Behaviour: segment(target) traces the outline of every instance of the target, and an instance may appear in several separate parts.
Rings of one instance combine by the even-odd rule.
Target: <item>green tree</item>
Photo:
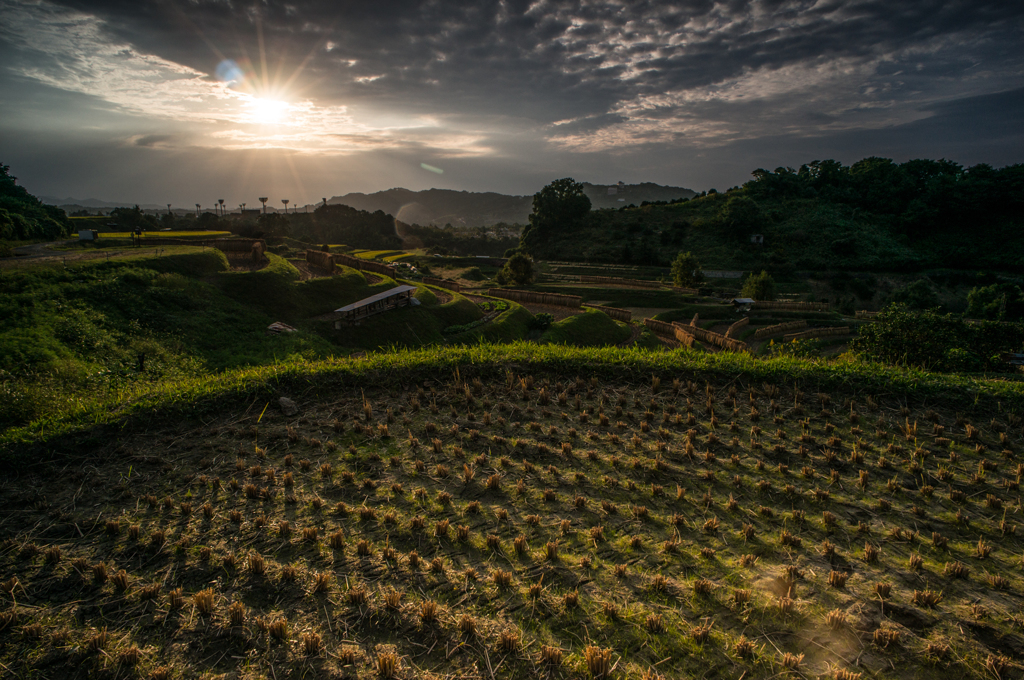
[[[755,233],[760,230],[763,225],[763,216],[760,208],[754,200],[746,196],[734,195],[728,198],[720,212],[720,217],[724,226],[733,234],[748,233]]]
[[[146,215],[136,204],[133,208],[123,207],[119,207],[112,210],[110,214],[111,220],[123,231],[132,231],[137,227],[146,230],[153,228],[158,224],[154,217]]]
[[[516,252],[506,263],[503,268],[495,278],[499,285],[525,285],[533,282],[533,273],[532,260],[526,255],[521,252]]]
[[[535,253],[560,233],[570,231],[579,225],[591,209],[591,201],[584,193],[582,184],[570,178],[563,178],[550,183],[533,196],[533,211],[529,218],[529,226],[523,231],[521,242],[528,252]]]
[[[741,296],[758,300],[767,301],[774,300],[776,296],[776,289],[774,279],[764,270],[759,274],[752,274],[748,276],[743,285],[741,292]]]
[[[57,239],[72,233],[72,225],[65,212],[57,207],[43,204],[37,199],[16,183],[17,178],[9,173],[9,166],[0,164],[0,209],[7,211],[8,218],[2,220],[0,227],[4,233],[2,237],[16,240]]]
[[[290,225],[288,220],[284,215],[277,213],[267,213],[260,216],[257,221],[257,226],[266,238],[282,238],[290,235]]]
[[[690,251],[684,253],[680,252],[672,263],[671,270],[673,280],[676,286],[685,287],[696,287],[703,283],[705,279],[700,262]]]
[[[1019,286],[1008,283],[1001,283],[983,287],[974,287],[968,294],[968,308],[965,315],[969,318],[1012,321],[1024,319],[1024,292]]]
[[[905,287],[895,290],[888,298],[889,303],[904,304],[908,309],[917,310],[935,309],[941,305],[933,285],[926,279],[920,279]]]

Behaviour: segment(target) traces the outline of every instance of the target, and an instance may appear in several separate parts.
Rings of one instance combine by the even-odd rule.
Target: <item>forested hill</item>
[[[44,204],[15,182],[17,178],[9,174],[9,167],[0,163],[0,242],[41,239],[56,239],[69,235],[72,229],[71,224],[64,211],[53,206]]]
[[[458,227],[489,226],[500,222],[526,224],[532,209],[532,196],[518,196],[489,192],[482,193],[434,189],[418,192],[399,188],[369,194],[351,193],[329,199],[328,204],[341,204],[370,212],[381,211],[393,215],[405,223],[442,226],[449,223]],[[653,201],[666,201],[695,196],[695,191],[678,187],[662,186],[654,183],[597,185],[582,182],[584,190],[595,208],[608,208]]]
[[[712,193],[669,205],[653,205],[616,210],[593,210],[575,220],[558,220],[528,233],[526,247],[534,257],[667,265],[679,251],[692,251],[706,268],[789,270],[859,270],[888,271],[929,268],[1024,270],[1024,164],[997,169],[985,164],[964,167],[950,161],[914,160],[900,164],[883,158],[867,158],[847,167],[833,160],[811,162],[797,169],[755,170],[749,183],[724,193]],[[754,235],[763,236],[763,243],[751,242]]]

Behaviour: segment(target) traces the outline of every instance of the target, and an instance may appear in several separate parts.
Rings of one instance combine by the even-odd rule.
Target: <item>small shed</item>
[[[750,298],[734,298],[732,301],[733,306],[737,308],[738,311],[748,311],[755,305],[756,301]]]
[[[97,240],[98,236],[98,230],[83,229],[79,229],[78,232],[79,241],[93,241]]]
[[[416,290],[416,286],[402,285],[334,310],[343,317],[335,322],[335,328],[340,328],[344,322],[352,323],[373,315],[413,304],[412,293]]]

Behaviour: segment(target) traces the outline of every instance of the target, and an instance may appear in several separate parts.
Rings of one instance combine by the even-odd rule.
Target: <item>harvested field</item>
[[[458,377],[367,380],[308,399],[296,394],[298,413],[287,417],[274,403],[226,402],[203,420],[159,417],[65,440],[56,464],[22,466],[17,483],[0,487],[0,583],[4,583],[0,661],[13,676],[231,675],[273,678],[307,674],[378,677],[383,657],[403,676],[534,678],[544,665],[565,677],[588,677],[588,664],[615,666],[613,677],[635,678],[654,667],[668,677],[770,675],[792,672],[829,677],[836,669],[886,678],[963,676],[1014,677],[1021,654],[1022,543],[1018,525],[1022,417],[1016,412],[963,415],[970,401],[945,408],[854,390],[829,394],[794,390],[792,382],[745,384],[741,377],[656,376],[635,382],[561,373],[507,371],[482,380],[467,369]]]
[[[586,312],[586,308],[574,308],[561,306],[537,304],[533,303],[518,303],[535,315],[541,313],[547,313],[552,315],[555,321],[559,321],[572,316]]]
[[[248,253],[225,252],[230,267],[232,271],[258,271],[268,266],[269,260],[265,257],[258,262],[254,262]],[[293,260],[292,264],[298,267],[298,263]]]
[[[302,259],[292,259],[288,261],[299,271],[301,280],[307,280],[315,278],[326,278],[332,276],[332,273],[322,268],[309,263]]]

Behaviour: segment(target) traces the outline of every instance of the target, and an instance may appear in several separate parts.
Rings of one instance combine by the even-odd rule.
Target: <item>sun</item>
[[[276,100],[255,98],[251,100],[248,105],[250,118],[253,122],[266,125],[281,123],[285,121],[290,107],[287,102]]]

